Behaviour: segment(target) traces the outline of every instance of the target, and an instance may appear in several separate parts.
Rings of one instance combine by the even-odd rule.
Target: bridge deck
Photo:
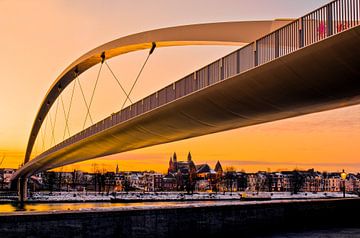
[[[101,121],[41,154],[18,170],[13,178],[64,165],[93,158],[207,134],[311,113],[360,103],[360,70],[358,66],[360,62],[360,37],[359,14],[346,15],[347,12],[359,13],[359,0],[353,0],[356,4],[348,4],[338,0],[330,3],[238,50],[224,57]]]

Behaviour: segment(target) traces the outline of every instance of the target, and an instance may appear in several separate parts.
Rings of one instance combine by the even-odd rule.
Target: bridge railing
[[[336,0],[306,15],[242,48],[235,51],[183,78],[173,83],[145,98],[112,115],[69,138],[40,155],[43,156],[65,147],[118,124],[171,102],[175,100],[234,76],[288,54],[355,26],[359,25],[360,0]]]
[[[256,41],[256,57],[255,66],[260,65],[293,52],[301,48],[312,44],[338,33],[355,26],[359,25],[359,10],[360,0],[338,0],[329,3],[322,7],[277,30]]]

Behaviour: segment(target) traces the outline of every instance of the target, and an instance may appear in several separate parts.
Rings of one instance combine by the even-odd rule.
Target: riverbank
[[[73,211],[18,212],[5,214],[0,214],[0,232],[3,237],[23,237],[29,235],[33,237],[115,237],[217,237],[232,236],[236,234],[244,236],[256,236],[281,231],[305,230],[316,228],[329,228],[360,225],[353,217],[360,212],[360,199],[319,199],[240,202],[221,202],[205,203],[201,202],[193,203],[177,203],[170,205],[154,206],[128,206],[84,209]]]
[[[27,203],[63,203],[67,202],[71,203],[82,202],[111,202],[111,200],[124,203],[129,202],[153,202],[160,201],[158,202],[173,201],[224,201],[231,200],[229,201],[246,200],[276,200],[299,199],[316,199],[335,198],[339,198],[343,196],[343,193],[333,192],[309,193],[304,192],[296,194],[293,194],[289,192],[244,192],[210,193],[204,192],[200,193],[188,194],[181,192],[149,192],[145,193],[141,192],[125,192],[108,194],[104,193],[80,192],[55,192],[51,193],[47,192],[37,192],[39,193],[34,193],[28,198]],[[0,203],[16,202],[17,196],[12,199],[8,199],[0,200]],[[351,198],[355,198],[359,195],[351,194],[346,194],[346,197]]]

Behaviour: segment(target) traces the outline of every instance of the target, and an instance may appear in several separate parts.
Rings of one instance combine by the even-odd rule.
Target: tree
[[[61,167],[58,173],[58,191],[61,192],[62,184],[62,177],[63,167]]]
[[[50,192],[51,194],[54,190],[54,186],[56,181],[56,176],[55,172],[45,172],[45,176],[44,183],[46,187]]]
[[[4,182],[5,184],[4,179],[4,174],[2,173],[0,173],[0,178],[1,190],[3,190],[4,186]]]
[[[305,182],[305,178],[298,170],[294,170],[293,172],[292,181],[292,185],[293,193],[296,194],[303,188]]]
[[[96,163],[92,163],[93,176],[94,190],[96,195],[97,188],[98,174],[99,173],[98,164]]]
[[[272,192],[272,186],[274,181],[273,176],[273,174],[269,173],[266,175],[266,188],[268,192]]]
[[[109,172],[105,174],[106,190],[106,194],[109,195],[110,191],[110,189],[114,190],[115,184],[115,174],[113,172]]]
[[[238,192],[239,191],[244,191],[247,187],[247,177],[244,170],[241,171],[243,172],[237,173],[234,175],[236,176],[235,179]]]
[[[227,170],[229,171],[225,172],[225,182],[227,190],[228,191],[232,192],[233,187],[236,176],[235,172],[233,171],[235,170]],[[227,167],[226,170],[228,169]]]
[[[225,173],[228,172],[235,172],[236,170],[234,166],[229,166],[225,168]]]
[[[76,191],[76,188],[78,184],[79,180],[79,173],[74,169],[72,173],[72,186],[74,191]]]
[[[123,187],[125,192],[126,192],[130,191],[130,187],[131,188],[129,179],[126,177],[125,178],[123,181]]]
[[[194,189],[193,190],[192,178],[191,174],[186,175],[184,176],[185,178],[184,177],[185,183],[185,189],[187,193],[188,194],[192,194]]]

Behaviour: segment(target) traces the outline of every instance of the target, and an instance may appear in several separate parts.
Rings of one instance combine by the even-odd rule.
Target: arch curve
[[[164,28],[147,31],[122,37],[95,48],[82,56],[69,65],[57,78],[51,86],[41,104],[36,116],[33,124],[25,153],[24,164],[28,162],[36,139],[44,119],[55,101],[62,92],[76,77],[103,60],[102,55],[109,59],[122,54],[151,48],[153,43],[156,42],[156,47],[184,46],[189,45],[242,45],[254,41],[262,36],[279,28],[293,21],[291,18],[284,20],[256,21],[225,22],[187,25]]]

